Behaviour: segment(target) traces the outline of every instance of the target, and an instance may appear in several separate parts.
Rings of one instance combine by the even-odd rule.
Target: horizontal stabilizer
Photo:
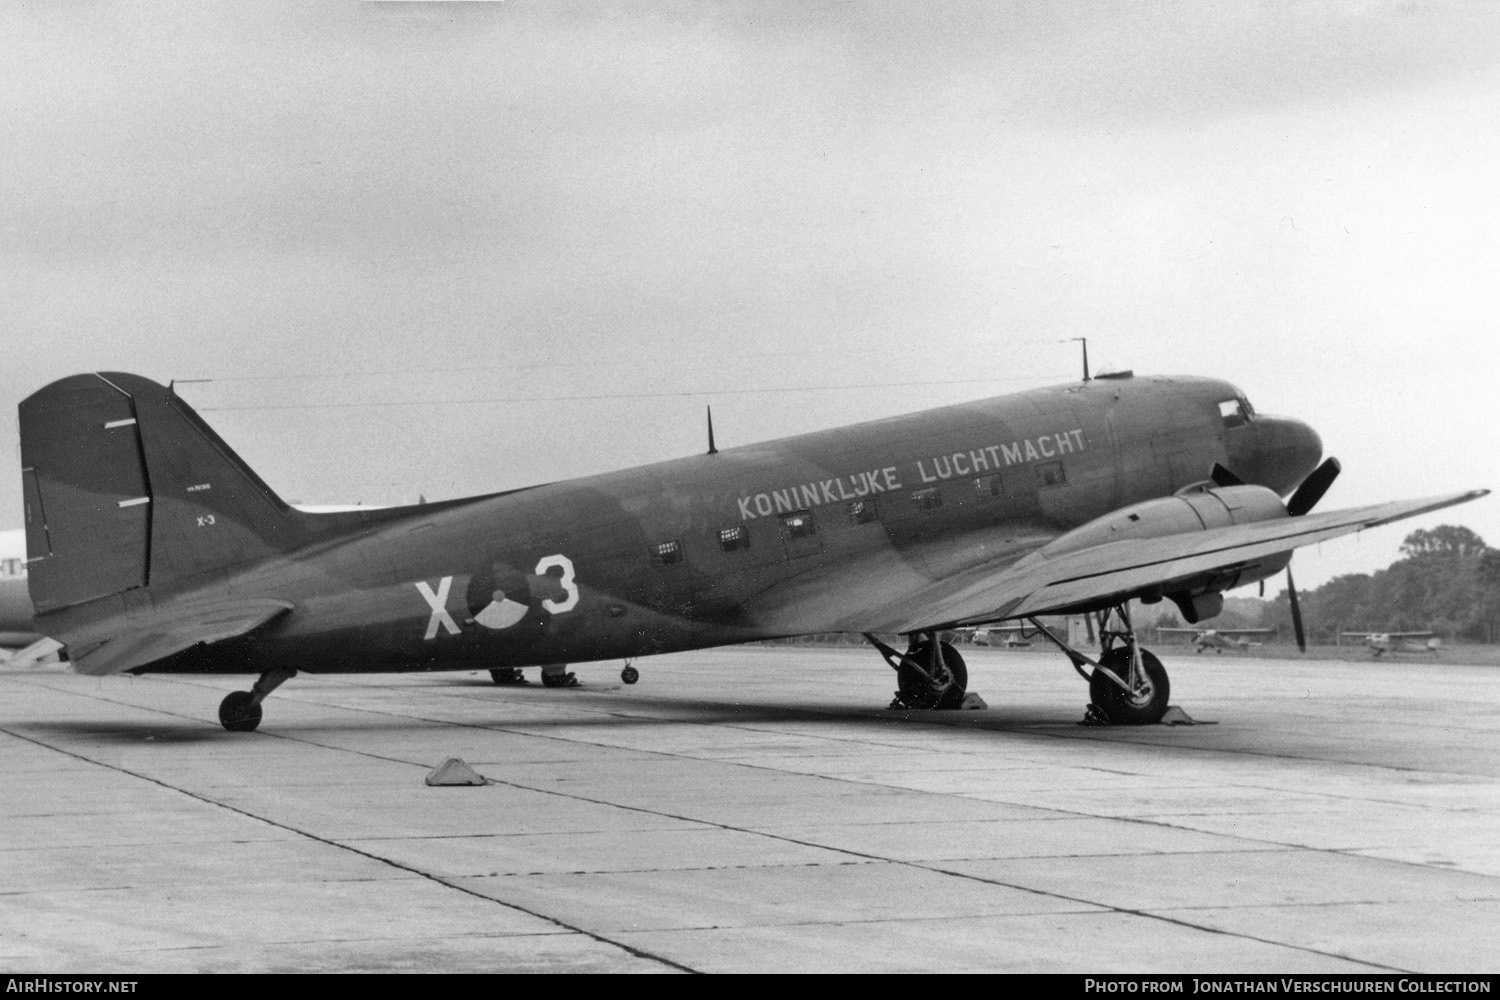
[[[236,601],[222,601],[131,617],[118,617],[108,620],[108,634],[81,637],[70,642],[70,655],[79,674],[104,675],[135,669],[200,644],[206,645],[248,634],[292,610],[292,603],[270,599],[248,599]]]
[[[59,652],[64,648],[64,644],[52,638],[43,637],[17,652],[5,661],[8,667],[18,669],[30,668],[45,663],[57,662]]]

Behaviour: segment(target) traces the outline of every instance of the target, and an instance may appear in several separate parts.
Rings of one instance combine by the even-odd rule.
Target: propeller
[[[1338,459],[1330,457],[1313,470],[1299,485],[1286,504],[1287,514],[1292,517],[1300,517],[1310,512],[1321,499],[1342,470]],[[1299,603],[1289,562],[1287,569],[1287,589],[1295,636],[1299,650],[1306,652],[1306,636]],[[1245,484],[1234,472],[1216,462],[1211,471],[1210,479],[1219,487],[1237,486]]]
[[[1290,564],[1287,566],[1287,589],[1295,637],[1300,651],[1306,652],[1306,643],[1304,627],[1298,598],[1292,576]]]
[[[1321,499],[1341,471],[1341,465],[1337,459],[1330,457],[1313,470],[1300,484],[1287,503],[1288,516],[1297,517],[1307,514]],[[1295,636],[1299,651],[1306,652],[1306,637],[1298,598],[1293,579],[1290,563],[1287,565],[1287,589]]]
[[[1216,462],[1212,468],[1210,478],[1219,488],[1245,485],[1243,480],[1226,467]]]
[[[1287,503],[1287,511],[1290,516],[1297,517],[1308,513],[1321,499],[1341,471],[1341,465],[1336,458],[1328,458],[1303,480]]]

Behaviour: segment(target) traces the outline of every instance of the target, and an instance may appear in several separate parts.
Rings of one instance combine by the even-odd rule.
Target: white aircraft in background
[[[34,611],[27,584],[24,529],[0,530],[0,662],[12,667],[24,667],[58,661],[62,644],[36,633],[33,619]]]
[[[1201,653],[1204,649],[1213,648],[1219,654],[1226,648],[1245,650],[1263,645],[1262,641],[1252,641],[1249,636],[1275,633],[1274,629],[1265,628],[1243,629],[1203,629],[1181,628],[1158,628],[1159,633],[1194,633],[1193,645],[1196,653]]]
[[[973,629],[970,636],[972,644],[979,646],[1013,648],[1022,648],[1032,646],[1031,640],[1024,637],[1028,631],[1035,632],[1022,626],[997,626],[980,627]]]
[[[1388,652],[1409,652],[1438,654],[1442,646],[1441,640],[1430,631],[1410,631],[1406,632],[1342,632],[1341,636],[1362,639],[1364,644],[1372,650],[1374,657],[1378,658]],[[1426,639],[1426,643],[1415,640]]]

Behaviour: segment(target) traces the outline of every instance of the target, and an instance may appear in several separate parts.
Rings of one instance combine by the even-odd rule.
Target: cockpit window
[[[1240,396],[1233,399],[1223,401],[1219,403],[1219,409],[1225,427],[1238,427],[1247,423],[1254,417],[1254,410],[1246,397]]]

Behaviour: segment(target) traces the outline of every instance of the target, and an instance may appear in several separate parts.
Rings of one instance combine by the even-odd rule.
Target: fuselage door
[[[784,550],[789,561],[805,558],[822,552],[823,542],[814,510],[806,510],[790,514],[782,515],[780,519]]]

